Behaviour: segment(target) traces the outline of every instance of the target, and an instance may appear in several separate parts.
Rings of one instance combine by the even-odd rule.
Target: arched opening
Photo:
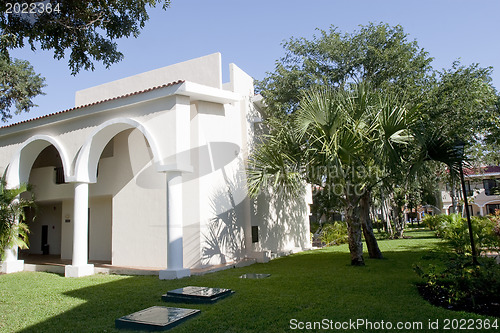
[[[64,156],[61,156],[61,151],[52,143],[41,139],[32,141],[24,146],[19,155],[20,164],[19,173],[20,183],[27,183],[31,185],[37,207],[36,214],[36,219],[32,222],[35,211],[31,210],[27,212],[27,219],[30,229],[29,239],[30,247],[20,253],[22,257],[33,255],[48,255],[58,258],[70,258],[72,253],[67,251],[71,249],[72,235],[72,229],[64,222],[64,211],[68,209],[68,203],[72,202],[73,195],[72,186],[66,182],[64,163]]]
[[[165,180],[163,174],[156,172],[154,153],[149,141],[141,129],[121,123],[102,127],[80,151],[88,156],[78,156],[77,169],[92,180],[89,186],[89,261],[106,260],[117,266],[164,267],[166,262],[165,243]],[[76,174],[77,179],[84,176]],[[83,162],[87,165],[79,164]]]
[[[481,208],[478,204],[471,202],[469,202],[469,212],[470,216],[480,216],[482,215]],[[463,210],[463,207],[460,209]],[[463,216],[465,213],[464,211]],[[466,205],[461,205],[464,206]]]
[[[484,210],[484,215],[494,215],[498,209],[499,211],[500,209],[500,200],[492,200],[483,204]]]

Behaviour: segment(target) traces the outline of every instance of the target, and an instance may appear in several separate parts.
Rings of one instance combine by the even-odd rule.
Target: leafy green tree
[[[293,145],[280,145],[280,136],[293,134],[293,114],[302,107],[301,103],[302,93],[318,87],[336,87],[340,91],[349,90],[349,84],[367,82],[373,90],[384,92],[394,100],[386,102],[386,106],[398,101],[403,94],[406,101],[417,101],[423,92],[428,89],[431,58],[415,41],[409,41],[401,26],[392,27],[386,24],[369,24],[352,33],[340,33],[333,25],[329,31],[320,31],[320,35],[310,40],[303,38],[293,38],[283,44],[287,54],[276,63],[275,71],[271,73],[262,81],[258,83],[258,89],[264,97],[267,106],[266,113],[277,119],[268,123],[270,135],[262,149],[267,151],[267,158],[262,158],[262,150],[254,156],[263,166],[265,161],[273,161],[273,167],[267,170],[268,175],[277,170],[284,181],[282,185],[292,182],[300,173],[300,167],[307,164],[300,155],[304,142],[295,138],[284,142],[293,142]],[[397,138],[389,136],[366,139],[373,144],[380,144],[380,146],[364,146],[356,148],[365,152],[375,152],[364,157],[358,151],[356,164],[351,165],[354,169],[359,167],[375,169],[380,176],[372,179],[352,179],[353,184],[343,184],[349,187],[356,185],[364,188],[364,195],[353,199],[354,205],[343,201],[344,210],[350,205],[348,217],[352,215],[356,218],[350,231],[353,240],[351,254],[353,264],[362,263],[361,228],[362,224],[371,257],[381,257],[372,231],[370,218],[371,194],[375,186],[382,181],[387,184],[393,173],[402,171],[391,170],[390,166],[397,166],[401,160],[388,164],[387,159],[399,158],[395,148],[389,141]],[[320,172],[320,176],[308,177],[309,182],[336,189],[342,188],[342,180],[338,179],[334,181]],[[250,179],[255,182],[260,176],[250,174]],[[316,167],[331,168],[330,164],[318,165]],[[368,106],[361,103],[357,107],[362,110]],[[383,133],[380,127],[372,135]],[[293,153],[288,153],[287,149],[293,148]],[[351,134],[353,140],[360,137]]]
[[[500,96],[497,96],[496,102],[492,108],[493,109],[490,114],[490,120],[485,134],[483,138],[480,142],[476,142],[472,148],[473,152],[473,156],[475,157],[484,164],[489,165],[500,165]]]
[[[45,3],[44,10],[40,10],[35,7],[36,14],[23,14],[8,11],[10,2],[0,2],[0,78],[0,110],[3,120],[9,119],[12,113],[11,107],[15,106],[17,112],[28,111],[33,105],[31,98],[41,93],[43,86],[43,80],[26,62],[10,59],[9,50],[20,48],[28,46],[32,49],[53,50],[55,59],[59,60],[68,57],[68,66],[74,76],[81,70],[94,70],[94,62],[101,62],[107,67],[123,59],[123,55],[117,48],[116,39],[130,36],[137,37],[149,18],[147,8],[161,4],[165,10],[170,4],[170,0],[112,0],[108,1],[94,0],[83,1],[69,0],[51,0]],[[28,0],[21,3],[28,4],[28,9],[42,2],[35,0]],[[49,3],[51,9],[47,10]]]
[[[365,233],[365,238],[371,257],[380,258],[382,255],[379,249],[371,227],[369,204],[371,188],[385,175],[377,176],[376,171],[383,170],[386,163],[398,163],[399,156],[398,147],[406,144],[409,138],[407,134],[407,122],[412,112],[399,100],[376,93],[368,84],[360,83],[337,89],[325,87],[304,93],[299,109],[293,114],[285,117],[290,117],[291,121],[281,121],[277,118],[270,118],[274,130],[256,149],[252,155],[249,165],[249,176],[250,194],[257,195],[262,188],[270,185],[294,192],[306,182],[318,185],[334,193],[331,197],[342,202],[348,229],[348,239],[352,265],[363,265],[362,229]]]
[[[35,206],[33,198],[27,199],[20,195],[29,191],[29,187],[25,184],[13,189],[6,189],[6,183],[4,176],[0,181],[0,260],[4,260],[5,250],[14,247],[18,247],[22,249],[28,248],[28,238],[29,228],[25,221],[25,209]]]
[[[27,61],[15,59],[11,61],[10,59],[0,55],[0,112],[1,120],[5,122],[11,117],[9,111],[14,105],[16,114],[23,112],[27,112],[36,105],[32,102],[32,98],[38,95],[43,94],[42,89],[44,86],[44,80],[40,75],[36,74]]]
[[[421,113],[422,121],[421,126],[431,129],[437,133],[452,140],[461,140],[471,144],[484,142],[483,140],[498,123],[498,97],[492,83],[491,75],[492,67],[482,68],[476,63],[469,66],[463,66],[456,60],[450,69],[445,69],[436,73],[428,86],[428,89],[422,99]]]
[[[467,142],[466,153],[469,163],[478,165],[485,164],[498,164],[500,154],[499,143],[496,137],[498,126],[500,124],[499,99],[491,82],[492,67],[483,68],[476,64],[465,66],[456,60],[451,68],[436,72],[428,87],[429,88],[423,96],[421,108],[421,121],[415,133],[420,139],[420,148],[416,147],[415,151],[426,147],[430,142],[431,146],[427,147],[435,150],[431,159],[443,162],[449,167],[448,161],[440,161],[444,156],[453,156],[453,147],[457,141]],[[458,200],[461,195],[460,183],[456,176],[459,172],[456,170],[443,179],[449,185],[453,211],[457,212]]]
[[[416,41],[409,41],[408,36],[400,25],[392,27],[387,24],[375,24],[371,23],[351,33],[340,33],[336,27],[332,26],[328,31],[320,30],[318,35],[309,40],[302,38],[292,38],[283,44],[286,54],[276,62],[276,66],[274,72],[269,73],[265,79],[258,83],[258,88],[265,99],[269,112],[278,115],[295,111],[298,107],[301,96],[300,92],[315,86],[328,86],[333,87],[342,86],[350,82],[369,82],[374,89],[381,88],[395,90],[399,93],[404,93],[409,100],[418,98],[428,83],[428,75],[432,69],[430,64],[432,59],[424,49],[420,48]]]

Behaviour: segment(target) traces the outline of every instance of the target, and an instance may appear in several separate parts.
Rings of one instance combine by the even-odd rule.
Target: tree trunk
[[[403,214],[400,212],[401,208],[402,207],[396,207],[395,205],[394,210],[396,211],[397,209],[396,217],[395,215],[395,219],[397,222],[395,223],[396,229],[396,238],[403,238],[404,230],[405,230],[406,222],[403,217]]]
[[[381,230],[381,223],[379,223],[378,215],[377,215],[376,211],[376,207],[372,204],[369,206],[371,207],[370,216],[372,223],[373,226],[373,221],[376,221],[376,223],[377,230],[380,234]]]
[[[389,208],[388,200],[385,199],[383,195],[383,191],[381,188],[381,203],[382,221],[384,226],[384,230],[389,234],[391,238],[395,235],[394,234],[390,219],[389,212]]]
[[[458,202],[459,198],[457,192],[454,182],[452,181],[451,185],[450,194],[452,201],[452,205],[451,205],[453,212],[450,212],[450,214],[453,213],[458,213]]]
[[[378,243],[373,232],[372,221],[370,217],[370,192],[366,191],[362,196],[360,202],[361,220],[363,233],[368,250],[370,258],[380,259],[384,258],[378,246]]]
[[[361,222],[359,216],[356,211],[357,209],[353,205],[349,203],[346,208],[346,218],[348,230],[348,241],[351,258],[351,265],[356,266],[363,266],[364,264],[363,254],[362,233]]]

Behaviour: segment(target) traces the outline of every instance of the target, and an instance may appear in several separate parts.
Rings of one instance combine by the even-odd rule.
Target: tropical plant
[[[500,210],[496,209],[494,214],[488,216],[489,220],[490,219],[494,226],[493,229],[494,234],[498,237],[498,241],[500,245]]]
[[[6,249],[17,247],[24,249],[29,247],[28,238],[29,228],[25,220],[25,209],[35,206],[33,198],[26,198],[20,195],[30,190],[29,186],[25,184],[21,185],[17,188],[9,189],[6,186],[5,175],[0,181],[0,259],[4,259]]]
[[[335,221],[334,223],[330,223],[323,226],[320,237],[321,241],[327,246],[338,245],[344,244],[348,242],[348,232],[346,223],[339,221]]]
[[[469,311],[489,315],[498,316],[500,308],[500,266],[491,258],[480,258],[480,265],[470,265],[470,261],[464,256],[458,255],[448,257],[444,268],[440,269],[432,265],[426,270],[422,269],[419,265],[414,265],[414,270],[424,281],[419,287],[421,294],[433,304],[444,307],[448,309]]]
[[[407,126],[412,113],[400,100],[390,95],[381,96],[367,83],[357,83],[338,89],[326,88],[313,89],[304,93],[299,108],[295,113],[285,116],[286,120],[270,117],[270,133],[261,144],[256,147],[249,164],[249,176],[250,192],[255,195],[264,186],[270,185],[294,191],[302,185],[305,181],[322,187],[323,191],[335,193],[330,197],[341,202],[348,228],[352,265],[363,265],[362,230],[366,240],[370,256],[376,258],[382,257],[373,232],[370,216],[370,189],[383,178],[388,178],[392,169],[387,165],[400,163],[399,148],[410,140]]]
[[[431,230],[435,230],[437,236],[446,240],[456,253],[460,254],[471,253],[471,247],[467,220],[459,214],[451,214],[449,215],[442,214],[438,215],[425,217],[423,221]],[[476,253],[488,251],[498,251],[500,248],[500,237],[496,236],[495,229],[497,226],[497,221],[492,217],[482,217],[474,216],[471,221],[475,246],[476,246]]]
[[[439,232],[441,230],[440,225],[443,223],[445,223],[446,215],[440,214],[438,215],[426,215],[422,221],[422,223],[430,229],[430,230]],[[439,235],[438,233],[438,237],[442,237]]]
[[[381,206],[385,230],[394,235],[388,216],[389,201],[396,212],[401,212],[405,203],[418,201],[407,196],[409,189],[422,187],[443,163],[450,169],[450,178],[456,181],[463,158],[454,147],[457,138],[465,141],[486,126],[495,128],[491,111],[500,110],[491,103],[498,100],[490,83],[491,69],[483,69],[475,65],[466,67],[454,62],[452,70],[434,72],[430,64],[432,58],[414,41],[409,41],[401,26],[392,27],[386,24],[369,24],[352,33],[340,33],[334,26],[309,40],[302,38],[292,38],[284,44],[286,55],[277,61],[275,70],[256,85],[265,100],[269,135],[252,156],[249,171],[250,186],[255,193],[259,191],[261,185],[292,189],[305,180],[335,194],[327,197],[337,201],[343,207],[353,241],[351,254],[353,264],[362,263],[361,232],[357,225],[362,225],[370,256],[380,258],[371,229],[370,208],[374,202]],[[403,236],[404,222],[400,213],[396,218],[396,236]],[[456,127],[442,113],[455,117],[468,116]],[[481,112],[481,120],[468,124],[467,119],[476,112]],[[364,195],[345,195],[354,189],[360,190]],[[459,126],[469,126],[467,130],[461,131]],[[472,84],[469,90],[468,79]],[[433,199],[432,194],[425,197]]]

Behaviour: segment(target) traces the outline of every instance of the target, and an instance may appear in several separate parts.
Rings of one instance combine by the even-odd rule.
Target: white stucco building
[[[65,269],[66,276],[76,277],[95,273],[90,260],[103,260],[117,266],[162,268],[160,278],[177,278],[190,275],[190,269],[249,258],[266,259],[271,252],[297,251],[310,246],[308,217],[310,198],[305,196],[292,202],[264,195],[255,200],[247,198],[245,164],[262,117],[254,95],[253,79],[235,65],[230,65],[230,82],[222,84],[221,59],[217,53],[76,92],[74,108],[0,128],[0,172],[6,172],[9,187],[15,187],[22,183],[32,183],[39,210],[36,221],[31,224],[30,253],[40,255],[44,251],[72,261]],[[16,249],[10,249],[1,269],[5,272],[21,271],[23,266]]]
[[[500,209],[500,196],[497,189],[500,188],[500,166],[483,166],[483,167],[464,170],[466,191],[468,196],[469,211],[472,216],[484,216],[490,214],[494,214],[496,210]],[[461,202],[463,197],[461,187],[456,188],[454,193],[448,184],[441,184],[441,197],[443,212],[447,214],[453,213],[453,200],[452,195],[454,195],[457,203]],[[458,211],[462,213],[464,204],[458,204]]]

